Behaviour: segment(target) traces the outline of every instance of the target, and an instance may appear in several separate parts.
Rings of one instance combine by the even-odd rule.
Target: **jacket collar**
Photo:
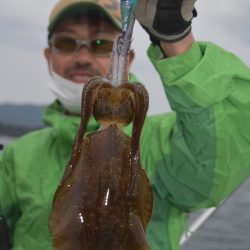
[[[43,116],[43,120],[46,125],[50,127],[53,127],[53,135],[63,143],[69,144],[72,145],[72,143],[77,133],[78,129],[80,125],[80,116],[73,116],[65,114],[65,112],[59,101],[55,101],[55,102],[48,106]],[[99,127],[99,125],[93,117],[91,117],[88,123],[86,132],[89,133],[96,131]]]

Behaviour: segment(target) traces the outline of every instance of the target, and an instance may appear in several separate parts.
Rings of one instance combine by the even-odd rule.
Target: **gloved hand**
[[[193,18],[197,15],[196,11],[194,7],[196,0],[137,0],[137,4],[135,10],[135,14],[136,18],[142,26],[149,34],[150,38],[153,43],[159,44],[160,41],[174,42],[180,40],[189,34],[191,27],[191,22]]]

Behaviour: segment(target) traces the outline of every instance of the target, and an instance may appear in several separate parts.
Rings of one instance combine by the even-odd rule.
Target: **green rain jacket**
[[[151,183],[153,190],[153,213],[147,229],[147,237],[152,250],[179,250],[179,242],[186,219],[187,212],[216,205],[231,193],[250,173],[250,70],[237,57],[210,43],[195,42],[192,47],[185,53],[176,57],[163,59],[159,48],[151,46],[147,52],[162,81],[173,112],[171,113],[147,117],[140,141],[141,159]],[[44,120],[49,127],[26,135],[4,149],[0,163],[0,212],[6,219],[9,227],[15,250],[51,250],[52,246],[48,228],[48,218],[54,193],[63,175],[65,167],[71,153],[72,143],[79,124],[79,117],[71,117],[64,115],[62,108],[56,103],[47,109]],[[88,132],[95,131],[98,127],[97,123],[91,120],[88,126]]]

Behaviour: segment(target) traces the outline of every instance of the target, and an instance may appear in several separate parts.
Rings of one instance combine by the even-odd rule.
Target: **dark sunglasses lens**
[[[55,48],[62,52],[68,53],[73,52],[76,50],[77,46],[76,40],[72,38],[62,37],[58,38],[54,41],[54,44],[53,44]]]
[[[113,45],[113,41],[106,40],[100,39],[95,40],[91,41],[91,46],[93,53],[98,54],[107,54],[111,52],[112,50]]]

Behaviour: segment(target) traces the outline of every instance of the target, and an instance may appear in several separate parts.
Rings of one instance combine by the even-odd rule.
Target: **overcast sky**
[[[0,0],[0,29],[1,33],[0,44],[0,59],[1,63],[0,70],[1,79],[0,90],[0,104],[5,103],[23,103],[46,104],[51,102],[54,98],[48,89],[46,83],[49,78],[47,67],[43,54],[43,50],[46,44],[48,17],[52,8],[57,1],[53,0]],[[250,20],[249,18],[250,0],[198,0],[196,7],[198,11],[198,16],[193,22],[193,28],[196,40],[209,40],[217,44],[241,57],[244,62],[250,66]],[[136,54],[136,59],[132,69],[133,71],[146,86],[150,94],[150,113],[158,113],[169,109],[165,99],[159,78],[146,57],[146,50],[149,44],[146,33],[136,24],[134,32],[132,45]]]

